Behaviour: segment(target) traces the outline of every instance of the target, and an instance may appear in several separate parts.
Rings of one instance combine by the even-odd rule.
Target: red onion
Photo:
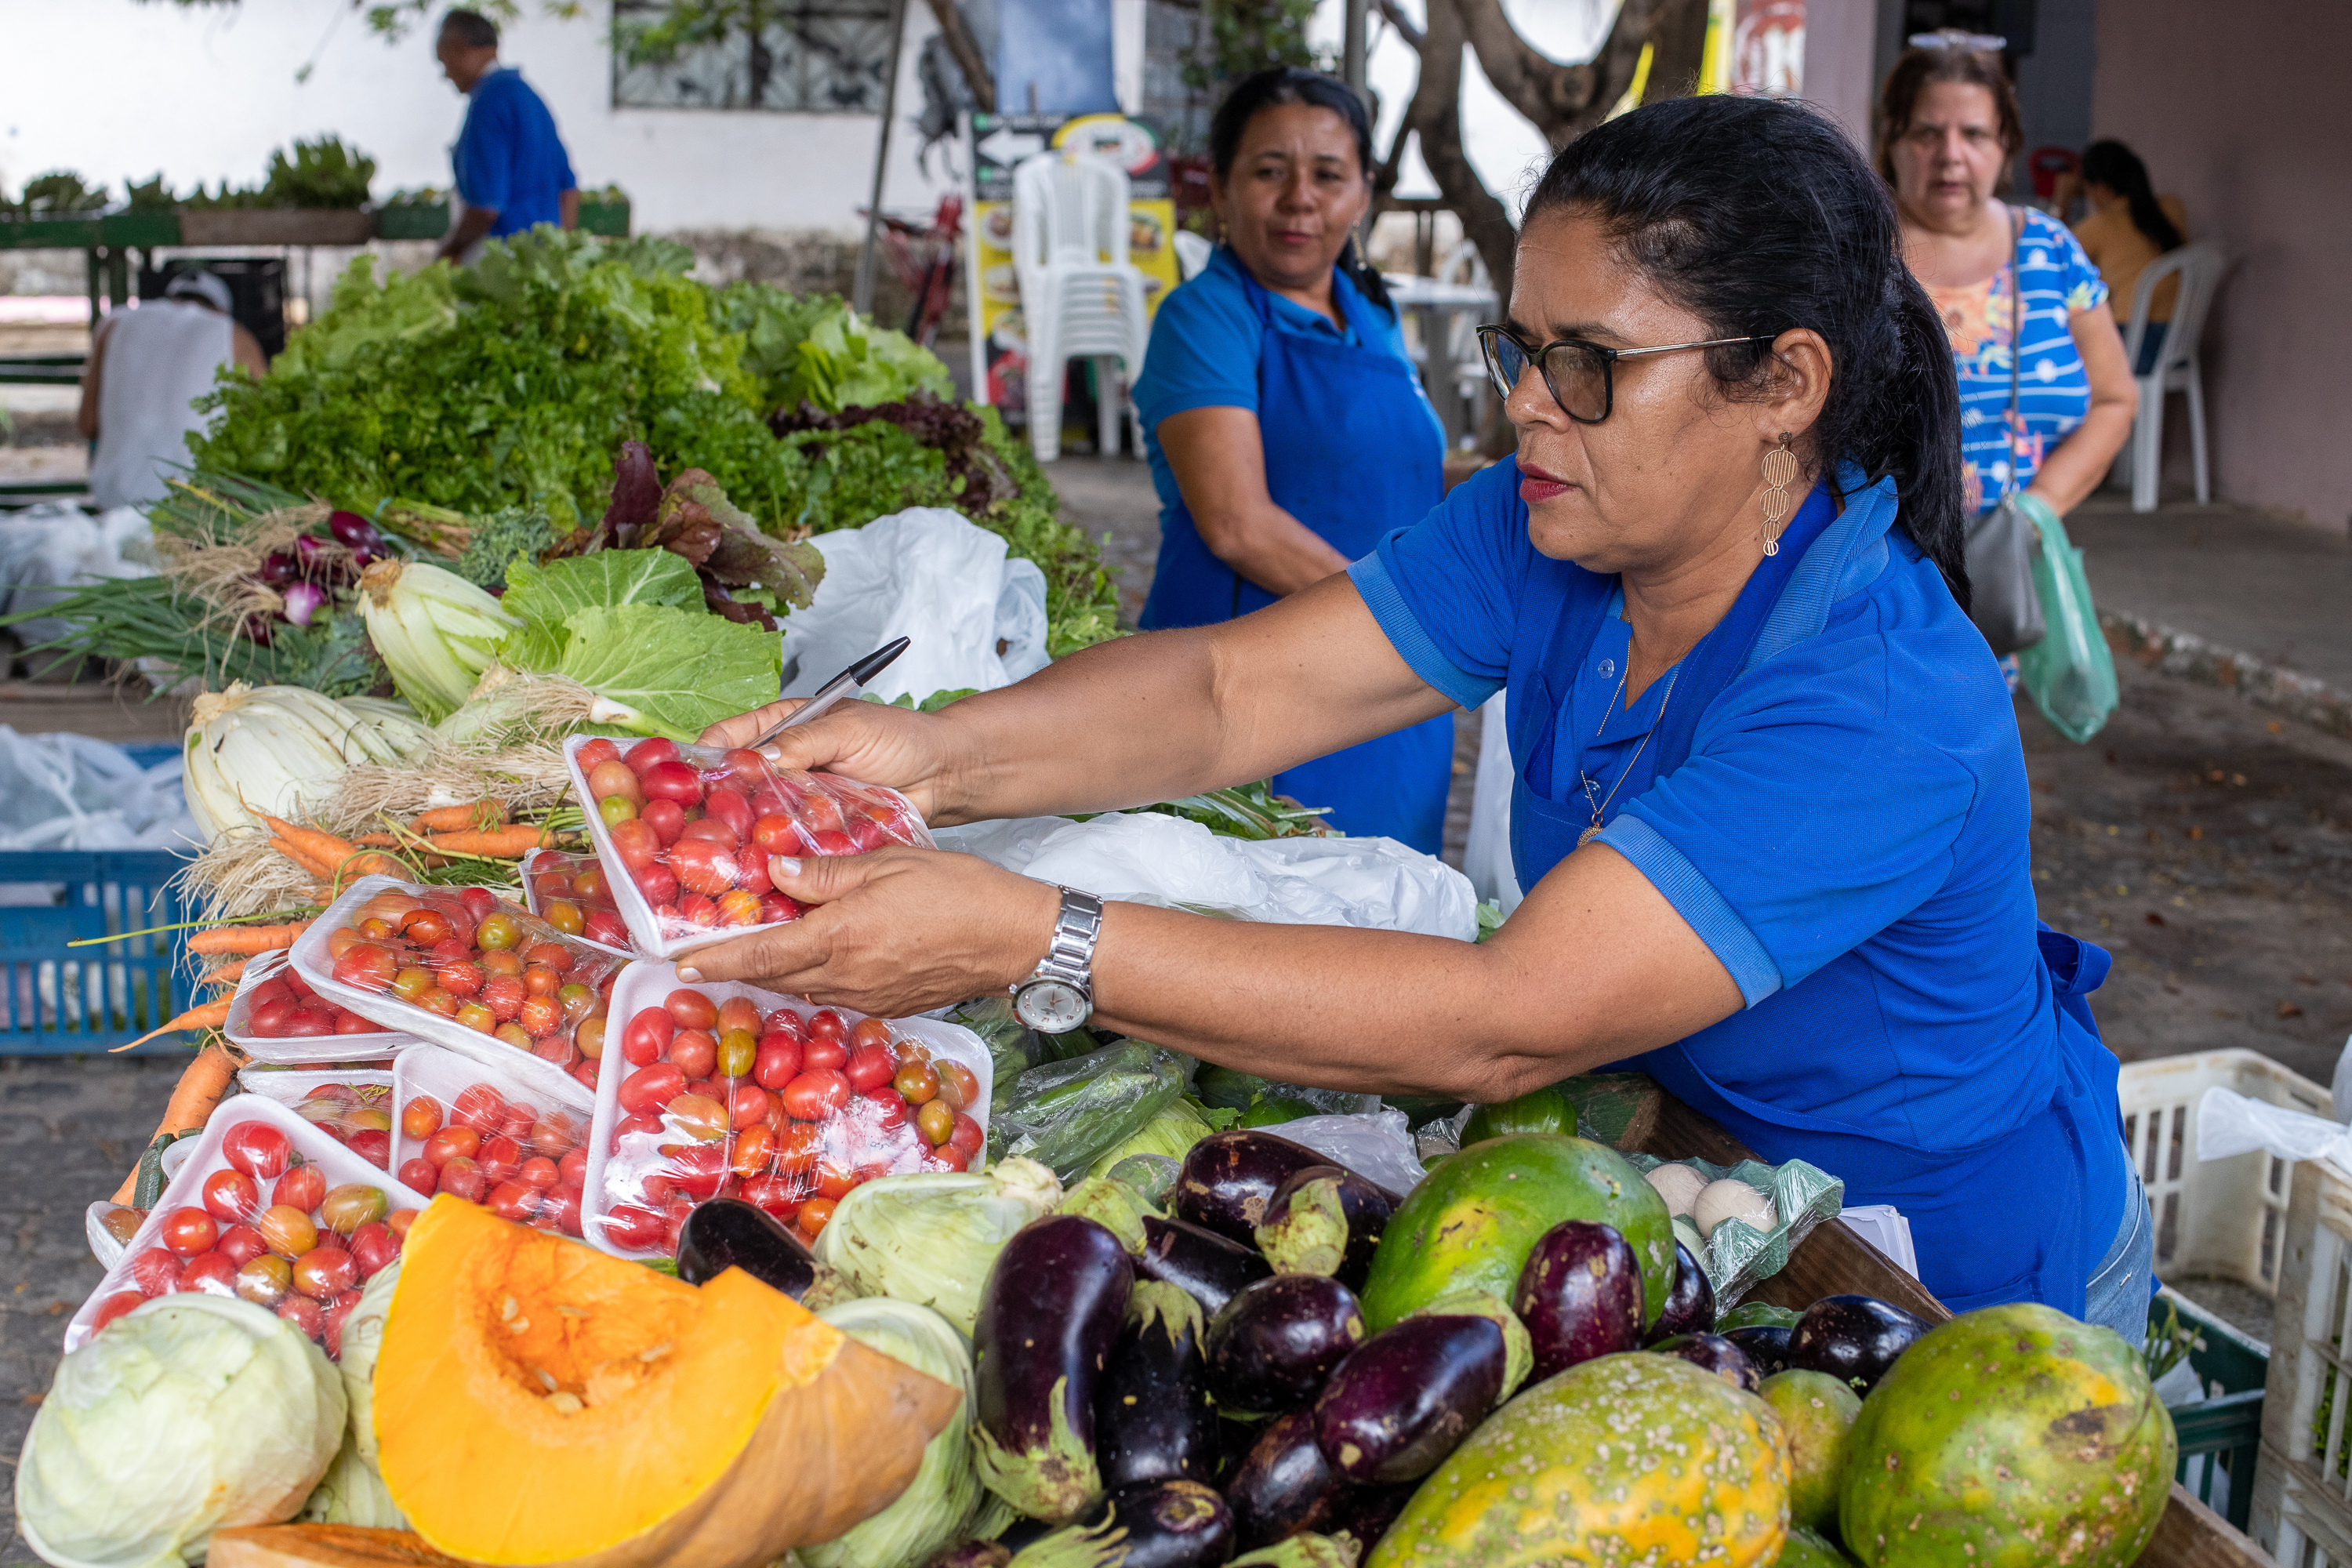
[[[299,582],[287,588],[284,593],[284,617],[296,626],[307,626],[316,613],[328,603],[328,595],[324,589],[310,582]]]
[[[259,577],[263,584],[271,587],[282,587],[295,578],[299,569],[296,557],[291,552],[278,551],[268,554],[261,564]]]
[[[330,531],[337,542],[354,551],[366,550],[380,554],[383,550],[385,542],[381,534],[367,520],[357,513],[347,510],[336,510],[331,514],[329,521]]]
[[[271,645],[273,634],[270,617],[257,615],[247,617],[242,628],[245,636],[250,640],[260,646],[267,647]]]

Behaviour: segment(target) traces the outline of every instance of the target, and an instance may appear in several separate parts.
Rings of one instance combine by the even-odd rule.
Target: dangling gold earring
[[[1785,431],[1779,435],[1780,445],[1763,455],[1762,474],[1768,485],[1760,500],[1764,515],[1763,552],[1767,557],[1776,555],[1784,519],[1789,511],[1789,498],[1786,487],[1798,477],[1799,466],[1790,447],[1790,436]]]

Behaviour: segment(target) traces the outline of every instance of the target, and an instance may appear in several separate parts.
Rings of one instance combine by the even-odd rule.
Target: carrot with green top
[[[369,852],[335,835],[260,814],[260,818],[298,864],[338,881],[357,876],[376,873],[397,877],[404,876],[405,868],[387,856]]]

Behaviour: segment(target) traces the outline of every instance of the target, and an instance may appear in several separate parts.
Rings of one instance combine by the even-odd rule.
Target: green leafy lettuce
[[[776,700],[781,679],[781,644],[775,635],[699,612],[643,602],[576,610],[564,622],[567,637],[553,671],[593,688],[612,710],[598,720],[646,732],[690,738],[718,721]]]
[[[665,550],[601,551],[592,555],[560,559],[542,565],[520,560],[512,563],[502,607],[525,624],[500,650],[500,659],[520,669],[551,670],[563,660],[569,638],[567,621],[579,610],[636,604],[700,612],[704,596],[693,564]]]

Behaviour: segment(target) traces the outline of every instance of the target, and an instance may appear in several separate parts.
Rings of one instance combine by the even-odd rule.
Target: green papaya
[[[1852,1431],[1862,1407],[1862,1401],[1842,1379],[1814,1370],[1787,1369],[1764,1379],[1758,1392],[1781,1424],[1790,1464],[1790,1507],[1792,1525],[1815,1529],[1835,1529],[1843,1477],[1852,1447]]]
[[[1575,1137],[1518,1132],[1467,1147],[1431,1172],[1397,1209],[1383,1233],[1360,1300],[1368,1329],[1376,1333],[1447,1294],[1475,1289],[1512,1301],[1528,1258],[1542,1235],[1569,1218],[1605,1223],[1617,1229],[1632,1247],[1643,1276],[1644,1323],[1655,1323],[1675,1278],[1675,1242],[1665,1203],[1630,1162],[1604,1145]]]

